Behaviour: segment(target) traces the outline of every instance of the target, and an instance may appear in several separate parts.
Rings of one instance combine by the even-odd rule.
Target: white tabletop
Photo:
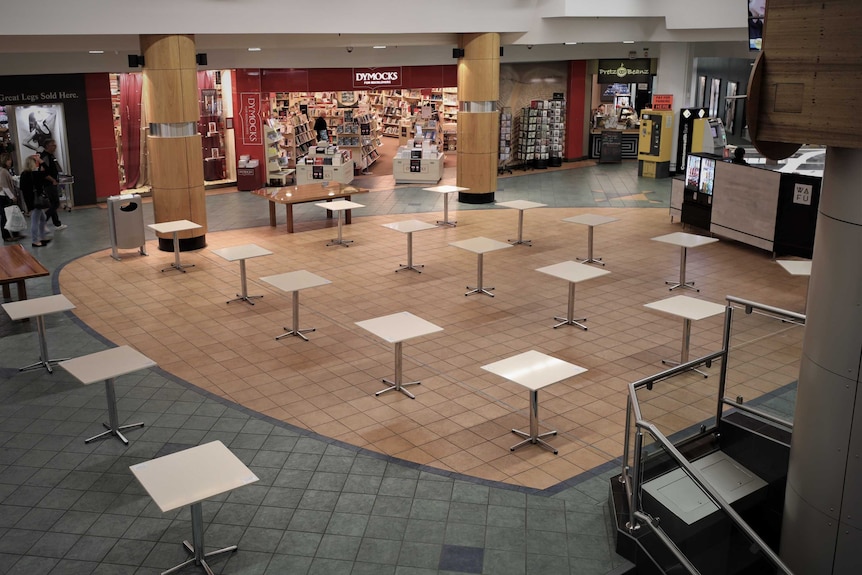
[[[583,214],[574,216],[562,219],[562,221],[590,226],[597,226],[616,221],[618,221],[618,218],[592,214]]]
[[[647,304],[644,307],[671,314],[691,320],[698,320],[720,314],[725,312],[725,306],[715,303],[682,295],[680,295]]]
[[[427,191],[445,194],[455,192],[467,191],[471,188],[449,185],[441,185],[425,188],[422,190]]]
[[[609,271],[570,260],[536,269],[536,271],[566,280],[573,283],[587,280],[604,275],[609,274]]]
[[[65,369],[85,385],[113,378],[136,371],[157,366],[155,362],[129,346],[120,346],[91,354],[74,358],[58,364]]]
[[[676,232],[652,238],[652,240],[679,246],[686,248],[692,248],[720,241],[716,238],[707,237],[683,232]]]
[[[270,284],[284,291],[297,291],[308,288],[315,287],[332,283],[331,281],[322,277],[305,270],[300,270],[271,276],[261,277],[261,280]]]
[[[183,231],[200,228],[202,227],[201,225],[187,220],[175,220],[177,221],[172,221],[149,224],[148,227],[159,233],[171,233]]]
[[[12,302],[2,304],[2,306],[9,316],[14,321],[39,316],[51,313],[67,311],[77,307],[62,294],[54,295]]]
[[[390,343],[395,343],[416,337],[441,331],[444,329],[409,312],[399,312],[394,314],[357,322],[356,325],[363,328]]]
[[[480,254],[501,249],[513,247],[513,245],[508,243],[495,240],[483,237],[476,237],[474,238],[449,243],[449,245],[470,251]]]
[[[812,263],[811,260],[776,260],[777,263],[792,275],[810,276]]]
[[[526,200],[511,200],[513,201],[500,202],[496,202],[496,205],[499,206],[521,210],[543,207],[547,207],[547,204],[540,203]]]
[[[587,369],[553,357],[537,351],[532,350],[483,366],[482,369],[496,374],[531,390],[537,390],[576,375],[586,372]]]
[[[408,220],[383,224],[383,226],[403,233],[408,233],[430,229],[437,229],[436,225],[413,219],[414,220]]]
[[[261,256],[272,255],[273,252],[254,244],[246,244],[242,245],[234,246],[212,250],[212,252],[228,261],[242,260]]]
[[[340,211],[365,207],[363,204],[361,204],[347,200],[333,200],[335,201],[317,203],[314,205],[333,211]]]
[[[259,480],[221,441],[215,441],[131,466],[131,471],[160,509],[165,512],[198,502]]]

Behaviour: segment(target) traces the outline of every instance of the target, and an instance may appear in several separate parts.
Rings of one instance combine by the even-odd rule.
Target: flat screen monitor
[[[690,155],[687,157],[686,176],[686,180],[685,187],[693,191],[698,191],[699,189],[701,163],[702,157]]]
[[[699,186],[699,191],[704,194],[710,196],[713,194],[715,171],[715,160],[710,158],[703,158],[701,164]]]

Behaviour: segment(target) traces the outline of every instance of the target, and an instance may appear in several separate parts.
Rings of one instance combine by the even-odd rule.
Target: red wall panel
[[[116,143],[114,135],[113,116],[111,101],[109,75],[102,73],[85,74],[85,82],[90,138],[94,177],[95,195],[97,199],[119,194],[120,181]]]
[[[567,104],[566,133],[564,155],[564,159],[580,159],[586,157],[584,150],[584,135],[588,125],[585,112],[587,77],[587,62],[583,60],[569,61],[568,72],[568,83],[567,87],[568,99]]]

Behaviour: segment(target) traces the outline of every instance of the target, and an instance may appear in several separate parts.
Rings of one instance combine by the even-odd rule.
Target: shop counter
[[[590,131],[590,159],[601,159],[602,139],[602,133],[614,131],[620,133],[621,137],[620,149],[621,159],[637,159],[638,155],[638,151],[639,129],[614,130],[600,129],[596,129]]]

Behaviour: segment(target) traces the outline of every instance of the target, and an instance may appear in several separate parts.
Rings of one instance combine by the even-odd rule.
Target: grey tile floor
[[[18,373],[17,366],[33,361],[38,352],[33,325],[13,323],[3,313],[0,326],[0,574],[156,574],[186,559],[180,542],[192,536],[188,509],[162,514],[132,476],[128,466],[209,441],[222,440],[261,480],[203,504],[207,548],[239,544],[239,551],[211,562],[216,573],[425,575],[467,573],[498,575],[606,574],[627,563],[613,552],[611,517],[607,508],[608,478],[619,470],[614,461],[544,491],[527,490],[442,472],[375,454],[272,420],[202,392],[156,368],[116,378],[120,421],[145,421],[145,428],[130,431],[128,448],[114,438],[85,445],[83,440],[99,431],[106,417],[105,392],[101,385],[82,386],[61,368],[51,375],[42,370]],[[535,172],[501,180],[496,200],[529,199],[557,207],[667,207],[671,181],[638,179],[634,162],[555,172]],[[35,252],[53,275],[28,282],[30,298],[58,293],[58,274],[64,264],[82,255],[109,247],[107,211],[93,206],[62,215],[69,228],[55,233],[53,242]],[[228,193],[206,198],[210,231],[269,225],[266,210],[250,194]],[[50,357],[76,357],[113,345],[66,313],[46,317]],[[442,198],[414,187],[368,193],[354,215],[442,211]],[[323,218],[319,210],[305,204],[296,210],[297,222]],[[145,203],[145,222],[152,222],[152,206]],[[457,203],[457,210],[489,208]],[[190,566],[183,573],[203,572]]]

